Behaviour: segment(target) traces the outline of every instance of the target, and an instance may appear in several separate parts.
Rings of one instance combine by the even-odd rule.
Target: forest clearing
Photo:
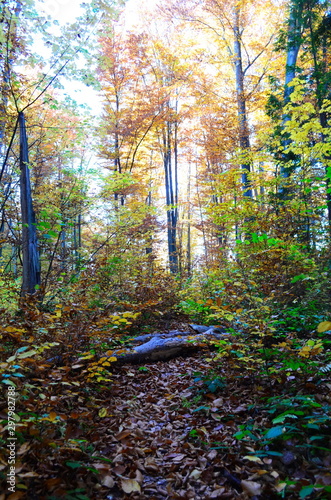
[[[113,0],[92,0],[82,4],[60,0],[2,0],[0,32],[0,382],[0,500],[231,499],[256,500],[299,499],[331,499],[331,125],[331,3],[327,0]]]

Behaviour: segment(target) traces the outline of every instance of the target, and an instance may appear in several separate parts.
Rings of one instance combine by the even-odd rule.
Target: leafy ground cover
[[[242,334],[221,341],[210,351],[208,346],[194,356],[142,366],[116,365],[111,355],[112,349],[130,338],[130,324],[138,319],[137,312],[130,311],[91,318],[88,313],[77,318],[68,306],[68,311],[58,308],[48,318],[49,339],[41,324],[45,324],[45,314],[31,308],[30,315],[4,328],[1,369],[3,384],[9,391],[1,404],[1,443],[0,468],[2,484],[0,499],[90,500],[95,499],[204,499],[214,498],[269,499],[288,498],[329,499],[331,494],[330,368],[321,349],[329,344],[327,334],[315,341],[306,340],[296,346],[295,340],[273,344],[260,338],[249,340]],[[9,414],[7,400],[8,394],[15,394],[16,491],[11,493],[7,488]],[[113,332],[113,342],[101,341],[100,334],[106,326]],[[185,329],[186,325],[178,319],[170,325]],[[121,326],[122,336],[115,337],[116,326]],[[27,335],[29,326],[35,330],[31,338]],[[36,330],[41,336],[37,345]],[[328,327],[325,321],[320,330]]]

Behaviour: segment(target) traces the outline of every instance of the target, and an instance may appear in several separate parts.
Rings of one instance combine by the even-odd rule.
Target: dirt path
[[[161,362],[145,367],[123,365],[113,376],[114,381],[109,401],[99,399],[101,407],[107,410],[107,416],[100,418],[97,426],[89,436],[89,441],[93,441],[99,455],[111,460],[111,464],[98,467],[101,477],[93,498],[113,499],[120,498],[141,499],[187,499],[204,500],[216,498],[242,499],[253,498],[262,491],[262,483],[265,491],[263,498],[274,498],[274,493],[269,485],[277,481],[278,473],[274,472],[270,458],[257,466],[243,459],[233,435],[238,429],[237,421],[245,422],[251,389],[247,387],[247,398],[242,388],[237,393],[233,386],[231,395],[226,391],[222,394],[207,393],[199,409],[198,394],[201,382],[194,382],[194,373],[208,373],[201,355],[184,359],[180,358],[167,362]]]
[[[270,382],[256,379],[254,373],[234,373],[225,362],[205,360],[206,355],[200,352],[193,356],[145,365],[125,365],[113,367],[112,381],[102,384],[86,384],[86,371],[68,366],[60,366],[50,369],[40,364],[34,369],[34,374],[17,401],[17,410],[21,420],[17,424],[17,491],[11,494],[0,493],[0,500],[116,500],[169,500],[182,499],[207,500],[215,498],[226,499],[279,500],[279,493],[286,487],[285,499],[298,499],[301,489],[310,484],[328,484],[330,477],[331,456],[326,451],[314,456],[304,445],[296,451],[299,442],[296,437],[271,442],[271,449],[262,442],[266,431],[272,424],[269,409],[262,406],[266,397],[287,394],[288,389],[281,384],[270,386]],[[327,499],[327,493],[316,490],[309,499]],[[246,432],[249,438],[236,439],[235,433]],[[0,471],[5,471],[5,455],[1,458]],[[296,478],[292,485],[285,485],[286,478]],[[320,389],[309,381],[309,391]],[[259,456],[259,450],[271,451]],[[322,400],[326,395],[315,394]]]

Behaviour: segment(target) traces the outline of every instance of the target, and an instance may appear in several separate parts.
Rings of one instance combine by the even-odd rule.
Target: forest
[[[0,500],[176,500],[241,499],[245,500],[312,499],[331,499],[331,6],[330,0],[88,0],[84,3],[64,0],[0,0],[0,383]]]

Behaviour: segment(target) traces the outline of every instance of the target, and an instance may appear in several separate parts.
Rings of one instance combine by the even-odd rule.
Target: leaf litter
[[[85,384],[84,374],[66,367],[57,367],[40,377],[42,370],[33,377],[23,399],[18,402],[18,411],[21,416],[17,429],[22,442],[18,450],[17,477],[17,492],[8,496],[1,495],[0,500],[21,498],[36,499],[138,499],[240,499],[313,498],[327,498],[325,490],[331,483],[330,454],[322,451],[319,459],[301,451],[297,437],[280,440],[283,428],[279,425],[270,428],[270,415],[267,409],[258,404],[264,397],[282,395],[283,388],[280,384],[270,387],[250,375],[240,378],[233,376],[229,367],[211,361],[198,354],[187,358],[180,358],[148,365],[143,370],[138,366],[124,365],[113,368],[112,382],[105,385]],[[209,376],[211,368],[227,380],[226,384],[214,392],[203,389],[203,379]],[[269,427],[268,433],[275,439],[263,443],[261,430]],[[1,464],[6,462],[3,454]]]

